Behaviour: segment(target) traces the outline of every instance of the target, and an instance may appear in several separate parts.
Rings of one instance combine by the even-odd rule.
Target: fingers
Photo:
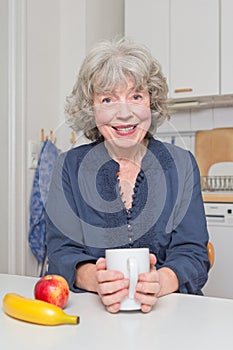
[[[147,313],[151,311],[153,306],[151,306],[146,304],[142,304],[141,306],[141,310],[143,313]]]
[[[151,269],[149,273],[144,273],[139,275],[139,279],[136,288],[135,299],[139,301],[141,304],[141,311],[145,313],[149,312],[155,304],[156,303],[158,294],[159,294],[160,288],[159,274],[154,265],[154,263],[156,260],[155,256],[151,254],[150,263],[151,261]]]
[[[120,308],[120,304],[123,299],[128,296],[129,290],[128,291],[128,286],[125,288],[116,291],[115,288],[116,288],[116,284],[110,282],[108,283],[100,284],[99,287],[98,293],[102,301],[106,308],[109,312],[114,313],[118,312]],[[115,292],[106,293],[105,291],[108,290],[113,291]]]
[[[99,283],[99,290],[98,288],[99,293],[103,296],[112,294],[129,288],[129,280],[127,279],[122,279],[118,280],[112,280],[108,282]],[[106,305],[109,305],[109,303],[106,303]],[[118,301],[117,298],[116,301]]]
[[[154,281],[148,282],[138,282],[136,288],[136,292],[137,292],[145,294],[149,294],[156,295],[158,294],[160,290],[160,286],[159,282]]]
[[[96,268],[97,272],[96,275],[98,283],[100,283],[117,280],[125,278],[124,277],[123,272],[111,270],[106,270],[106,260],[103,258],[99,258],[96,263]]]
[[[120,308],[120,303],[128,294],[129,284],[129,280],[124,278],[123,272],[111,270],[106,270],[106,260],[103,258],[99,258],[96,263],[96,267],[97,291],[103,303],[108,311],[112,313],[117,313]]]
[[[136,292],[135,294],[135,298],[140,304],[141,302],[141,311],[145,313],[150,312],[152,308],[156,303],[158,298],[157,297],[157,293],[148,293]]]
[[[97,291],[101,299],[107,310],[111,313],[117,313],[120,309],[120,304],[123,299],[128,296],[129,290],[129,280],[124,278],[124,275],[120,271],[106,270],[106,260],[103,258],[99,258],[96,263],[96,277],[98,286]],[[144,313],[150,312],[152,308],[155,304],[157,300],[157,296],[160,290],[159,275],[156,269],[155,265],[157,260],[154,254],[150,254],[150,272],[140,274],[136,288],[135,295],[135,299],[141,303],[141,311]]]
[[[105,306],[109,309],[113,309],[111,307],[112,306],[118,304],[120,305],[120,303],[126,296],[127,298],[128,293],[128,289],[124,289],[119,291],[114,293],[115,294],[110,294],[102,295],[102,301]],[[114,310],[116,306],[113,308]]]
[[[100,270],[96,272],[96,274],[97,282],[100,283],[109,282],[113,281],[122,280],[124,279],[124,275],[120,271],[108,270]]]
[[[116,304],[111,305],[107,307],[106,306],[107,311],[114,314],[115,313],[119,312],[120,308],[120,303],[116,303]]]
[[[156,256],[154,254],[150,254],[150,265],[151,267],[155,265],[157,261]]]
[[[96,263],[96,267],[97,271],[100,270],[105,270],[106,268],[106,259],[102,258],[99,258]]]
[[[141,302],[141,311],[145,313],[150,312],[152,308],[156,303],[158,298],[157,297],[157,293],[150,293],[152,294],[147,293],[145,294],[140,292],[136,292],[135,294],[135,298],[140,304]]]

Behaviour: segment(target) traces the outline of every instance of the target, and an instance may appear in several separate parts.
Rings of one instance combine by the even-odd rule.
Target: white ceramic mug
[[[120,306],[120,310],[137,310],[141,309],[141,304],[134,299],[135,289],[138,280],[138,276],[140,273],[149,272],[150,268],[149,249],[147,248],[125,248],[121,249],[107,249],[105,253],[107,269],[121,271],[124,275],[125,278],[129,278],[130,281],[129,292],[128,296],[122,301]]]

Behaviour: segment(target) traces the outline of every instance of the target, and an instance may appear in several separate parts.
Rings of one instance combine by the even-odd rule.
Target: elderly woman
[[[84,60],[71,95],[67,98],[66,113],[70,124],[77,133],[80,129],[91,142],[68,151],[60,156],[55,167],[47,204],[47,225],[48,273],[63,275],[67,280],[71,290],[77,292],[86,291],[97,292],[109,312],[115,313],[119,311],[121,301],[128,295],[129,281],[118,271],[106,270],[105,248],[134,247],[148,247],[150,251],[150,272],[139,275],[134,298],[141,303],[142,312],[149,312],[160,296],[174,292],[201,294],[201,289],[206,282],[209,265],[206,247],[208,238],[200,187],[198,167],[191,153],[175,146],[158,141],[153,136],[157,128],[164,119],[168,118],[167,107],[167,85],[159,64],[151,55],[147,48],[127,40],[109,42],[105,40],[93,48]]]

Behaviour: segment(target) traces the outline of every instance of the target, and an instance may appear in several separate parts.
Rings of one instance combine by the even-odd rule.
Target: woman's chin
[[[120,137],[122,138],[116,138],[106,141],[106,145],[112,148],[122,150],[131,150],[139,145],[145,144],[143,142],[143,140],[133,139],[132,137],[132,139],[124,137]]]

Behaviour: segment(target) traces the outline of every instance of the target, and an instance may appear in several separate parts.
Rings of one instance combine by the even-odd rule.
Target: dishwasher
[[[215,252],[215,259],[213,267],[210,269],[208,281],[202,290],[204,295],[213,297],[228,298],[233,299],[233,203],[204,203],[205,212],[210,240],[213,243]]]

